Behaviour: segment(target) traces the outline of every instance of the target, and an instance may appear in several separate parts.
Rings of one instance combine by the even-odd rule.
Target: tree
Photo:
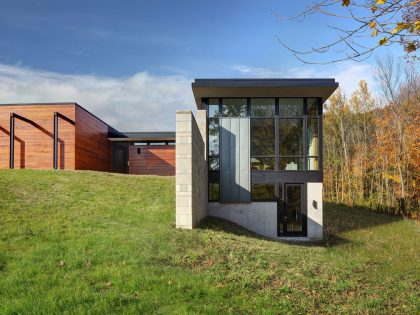
[[[375,50],[382,46],[388,46],[401,43],[410,61],[418,61],[416,53],[420,48],[420,0],[323,0],[312,3],[303,12],[291,17],[278,17],[282,20],[296,20],[301,21],[313,14],[318,14],[340,20],[349,20],[353,22],[351,29],[338,26],[329,26],[337,32],[337,39],[306,51],[297,51],[279,39],[280,44],[289,50],[296,58],[305,63],[314,64],[324,64],[338,62],[347,60],[362,61],[370,57]],[[324,62],[316,61],[316,58],[333,49],[338,53],[338,57]],[[346,10],[345,14],[338,13],[340,4]],[[373,38],[373,42],[367,38]]]

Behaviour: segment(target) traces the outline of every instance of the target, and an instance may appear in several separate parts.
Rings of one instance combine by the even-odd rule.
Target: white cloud
[[[277,69],[254,67],[243,65],[235,65],[230,68],[243,77],[274,78],[335,78],[343,90],[349,95],[358,88],[358,84],[360,80],[365,80],[368,84],[369,88],[374,92],[377,90],[377,86],[374,74],[374,67],[369,64],[364,64],[345,63],[338,65],[330,65],[326,68],[306,66],[282,69]]]
[[[175,130],[175,110],[180,109],[195,109],[195,104],[191,88],[191,79],[181,75],[165,76],[152,75],[146,72],[140,72],[126,78],[119,78],[101,77],[93,75],[68,75],[16,66],[0,64],[0,103],[48,102],[76,102],[102,119],[112,126],[122,131],[168,131]]]

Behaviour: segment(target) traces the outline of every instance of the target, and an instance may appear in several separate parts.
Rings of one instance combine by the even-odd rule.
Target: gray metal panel
[[[221,202],[250,202],[250,122],[249,118],[220,118],[220,173],[220,198]]]

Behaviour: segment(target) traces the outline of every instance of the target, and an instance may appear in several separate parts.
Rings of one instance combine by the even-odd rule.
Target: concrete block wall
[[[201,219],[207,215],[207,178],[206,145],[206,126],[205,111],[198,111],[197,115],[199,124],[195,120],[191,110],[178,110],[176,113],[176,228],[192,229],[197,226]]]

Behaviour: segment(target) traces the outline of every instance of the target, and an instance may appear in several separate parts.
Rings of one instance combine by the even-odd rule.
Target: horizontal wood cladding
[[[175,175],[175,145],[167,145],[145,146],[147,145],[138,146],[130,145],[129,150],[129,174],[146,175],[152,175],[171,176]],[[140,149],[140,154],[138,154],[138,149]]]
[[[14,113],[24,117],[32,121],[31,123],[15,118],[14,165],[15,168],[40,169],[53,169],[53,143],[54,121],[54,112],[58,112],[75,121],[75,103],[56,105],[52,104],[48,105],[43,104],[19,105],[4,105],[0,106],[0,168],[9,168],[10,146],[10,114]],[[58,157],[58,167],[61,169],[67,169],[71,170],[75,169],[75,126],[59,118]]]
[[[79,106],[76,106],[76,153],[75,166],[77,170],[111,171],[111,143],[108,139],[108,132],[109,126]]]

